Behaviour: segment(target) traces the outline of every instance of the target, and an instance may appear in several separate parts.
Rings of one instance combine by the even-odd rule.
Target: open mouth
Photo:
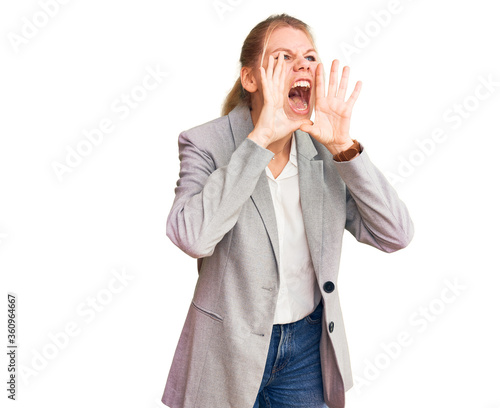
[[[288,99],[291,109],[295,112],[299,114],[304,114],[309,112],[309,106],[311,91],[311,83],[307,80],[297,80],[292,86],[290,90],[288,95]]]

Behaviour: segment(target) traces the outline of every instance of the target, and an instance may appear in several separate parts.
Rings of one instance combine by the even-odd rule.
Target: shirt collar
[[[296,167],[297,167],[297,153],[296,149],[295,132],[292,135],[292,139],[290,153],[289,161]]]

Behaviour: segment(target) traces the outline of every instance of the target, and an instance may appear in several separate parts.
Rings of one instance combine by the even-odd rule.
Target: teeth
[[[299,87],[303,87],[310,88],[310,86],[309,82],[305,81],[298,81],[293,84],[292,88]]]

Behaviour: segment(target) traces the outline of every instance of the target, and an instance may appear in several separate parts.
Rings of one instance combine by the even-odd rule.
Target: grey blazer
[[[179,135],[180,173],[175,190],[175,199],[167,221],[167,234],[174,244],[190,256],[198,259],[198,280],[171,366],[161,402],[172,408],[252,408],[262,379],[273,325],[273,320],[279,287],[277,226],[265,169],[274,154],[246,137],[253,129],[249,108],[239,105],[227,115],[184,132]],[[386,252],[393,252],[408,245],[413,235],[413,225],[406,208],[384,176],[371,162],[365,150],[356,158],[347,162],[335,162],[327,149],[308,134],[297,129],[296,137],[299,177],[300,198],[307,239],[324,306],[322,335],[320,348],[325,402],[331,408],[344,408],[345,393],[353,384],[347,341],[339,302],[337,281],[343,233],[346,228],[360,242],[368,244]]]

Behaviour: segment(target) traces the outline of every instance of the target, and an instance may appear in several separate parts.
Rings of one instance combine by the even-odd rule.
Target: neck
[[[275,142],[274,142],[266,148],[276,154],[273,160],[280,160],[284,158],[288,160],[291,149],[291,143],[292,135],[290,135]]]

